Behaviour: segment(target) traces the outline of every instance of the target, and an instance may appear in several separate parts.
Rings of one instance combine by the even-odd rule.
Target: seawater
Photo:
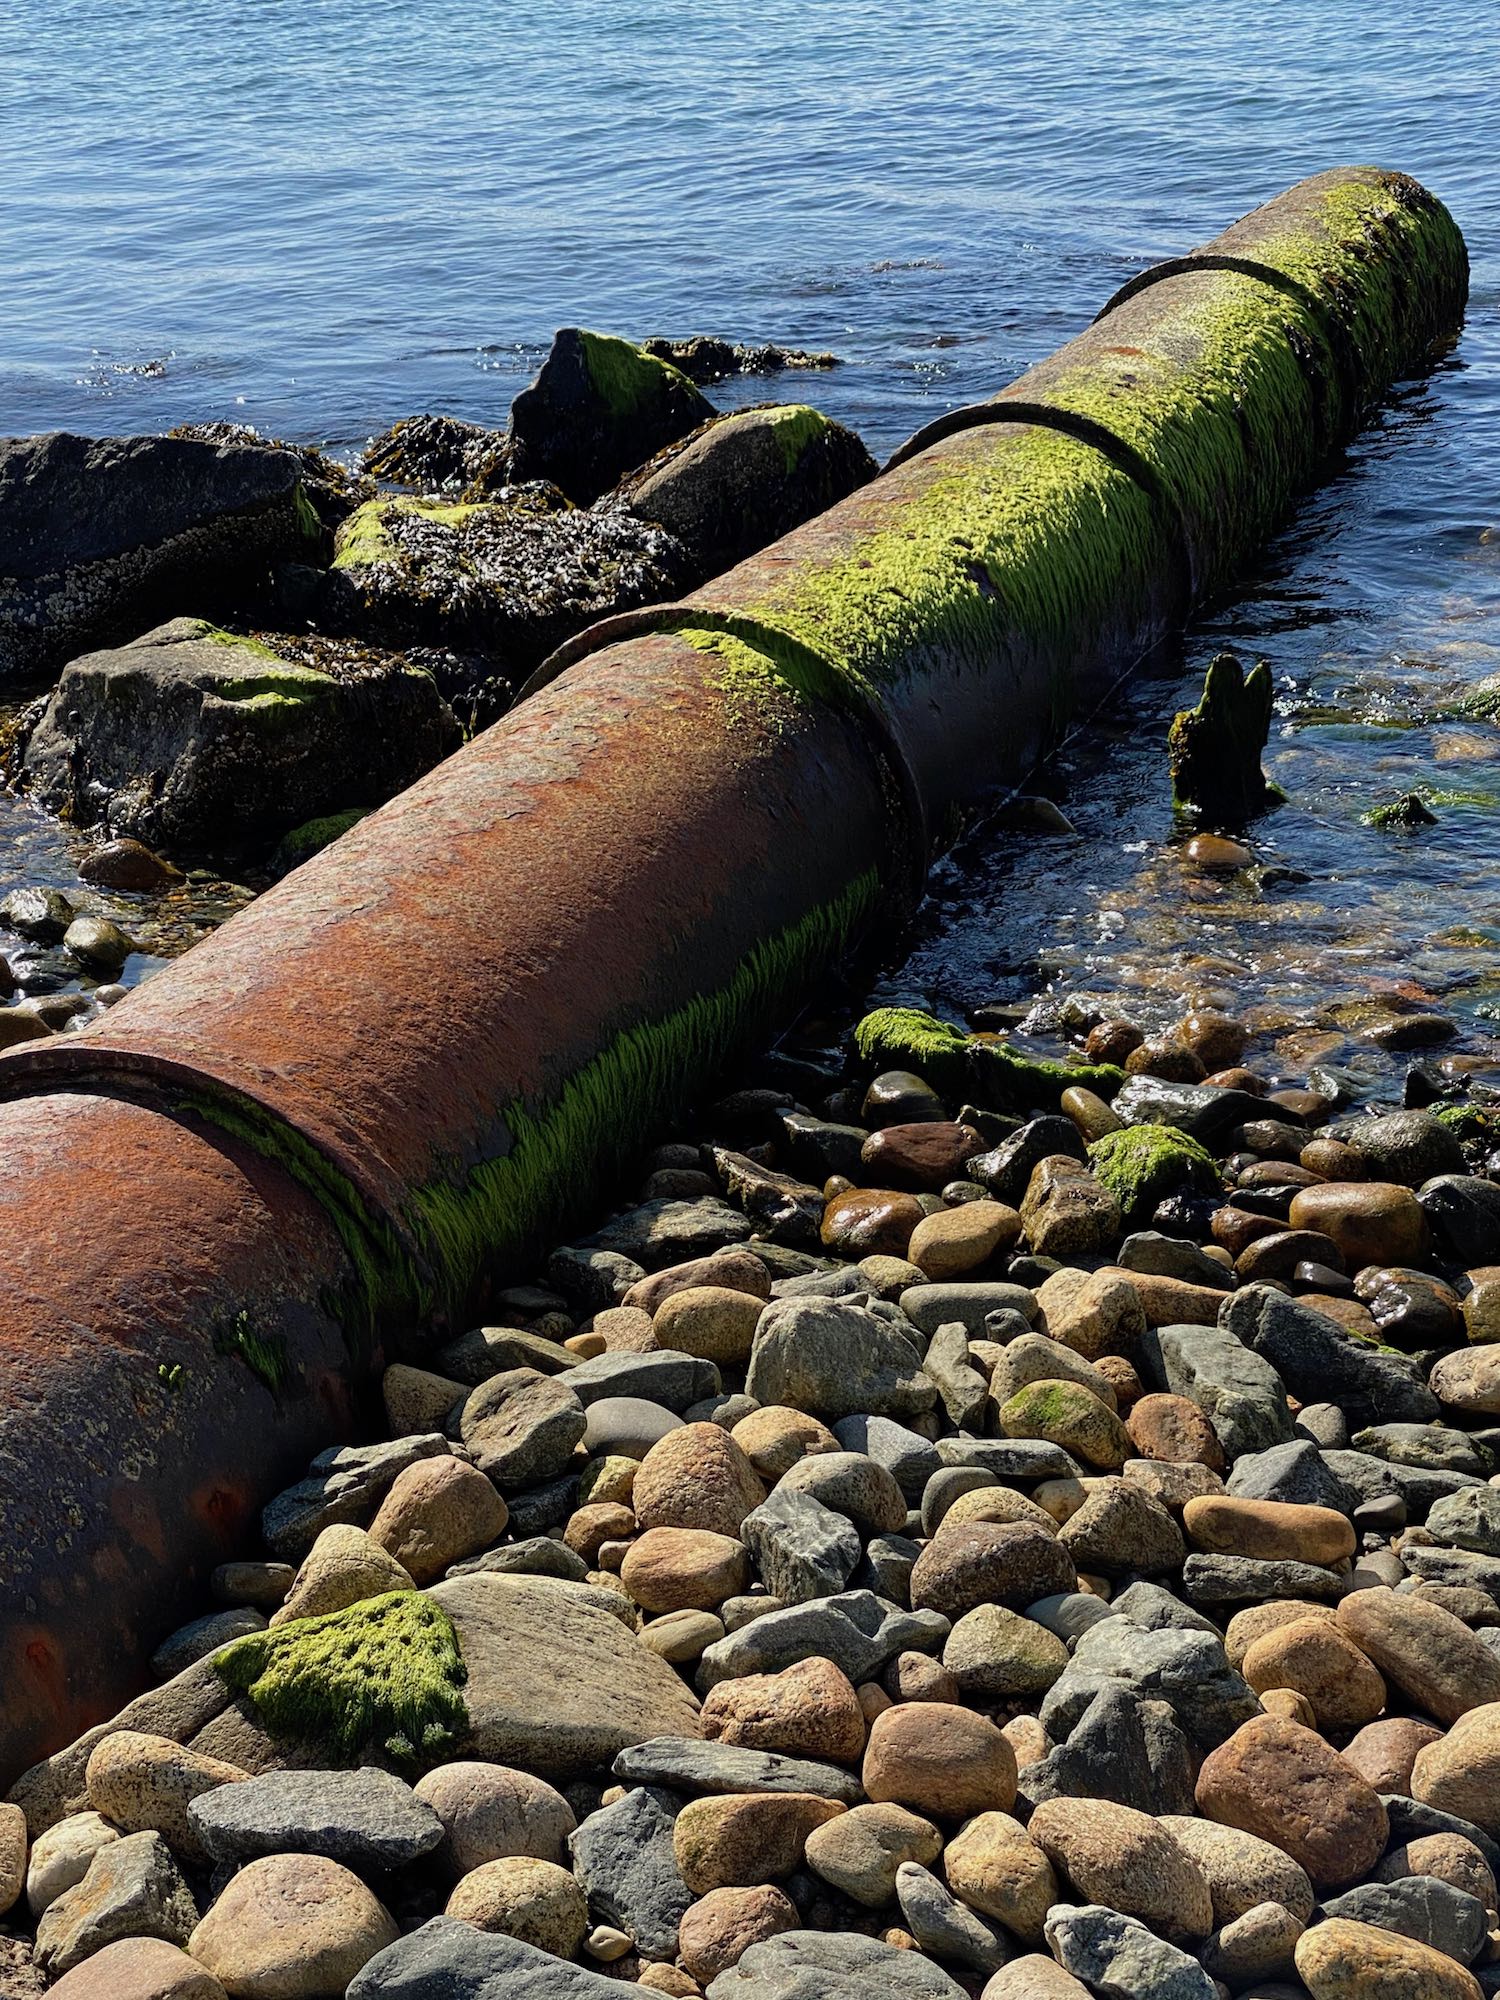
[[[10,0],[0,8],[0,432],[159,430],[186,419],[229,418],[348,454],[398,416],[431,408],[498,424],[559,323],[634,334],[703,332],[835,349],[837,372],[717,389],[721,404],[790,394],[855,425],[879,454],[944,409],[991,392],[1075,331],[1135,269],[1189,247],[1307,172],[1365,160],[1415,173],[1454,208],[1475,260],[1470,318],[1458,350],[1426,381],[1404,387],[1234,593],[1115,699],[1042,777],[1078,830],[1050,837],[982,826],[944,867],[889,984],[952,1008],[1082,986],[1157,1018],[1204,984],[1230,989],[1296,1060],[1341,1040],[1332,1004],[1363,992],[1448,1009],[1479,1047],[1500,1004],[1500,729],[1446,719],[1454,696],[1500,664],[1500,177],[1500,16],[1440,0],[1421,9],[1326,0],[987,5],[705,0],[690,10],[632,1],[341,0]],[[1272,662],[1279,700],[1268,764],[1292,800],[1254,835],[1271,877],[1215,886],[1185,870],[1165,784],[1163,734],[1212,652],[1225,645]],[[74,845],[26,807],[0,799],[0,883],[73,880]],[[1440,823],[1417,835],[1377,833],[1362,815],[1412,788],[1426,791]]]

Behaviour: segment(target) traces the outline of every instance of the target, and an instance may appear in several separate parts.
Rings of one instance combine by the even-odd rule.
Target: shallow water
[[[1392,982],[1456,1015],[1475,1039],[1498,1004],[1500,729],[1432,720],[1444,698],[1500,665],[1499,468],[1500,19],[1444,0],[1421,10],[1323,0],[1132,5],[1021,0],[1003,10],[932,0],[920,9],[707,0],[688,13],[639,0],[521,0],[504,10],[390,0],[228,0],[209,14],[183,0],[13,0],[0,13],[0,264],[6,275],[0,430],[128,431],[223,416],[348,452],[397,416],[428,407],[498,423],[557,323],[579,321],[630,334],[707,332],[833,348],[846,359],[836,374],[738,384],[719,401],[805,396],[859,428],[879,453],[942,410],[992,391],[1080,327],[1129,272],[1203,238],[1306,172],[1361,158],[1415,172],[1452,205],[1476,264],[1469,328],[1453,361],[1400,396],[1247,580],[1047,775],[1077,835],[980,834],[941,873],[898,981],[951,1006],[1030,995],[1049,978],[1166,1015],[1193,986],[1217,985],[1286,1027],[1289,1063],[1313,1046],[1322,1003]],[[1167,721],[1212,651],[1225,643],[1271,659],[1280,695],[1270,766],[1293,800],[1257,834],[1262,856],[1310,877],[1255,893],[1193,879],[1175,858],[1161,746]],[[72,881],[72,848],[33,813],[0,799],[0,881]],[[1411,787],[1430,788],[1440,825],[1417,835],[1376,833],[1361,814]]]

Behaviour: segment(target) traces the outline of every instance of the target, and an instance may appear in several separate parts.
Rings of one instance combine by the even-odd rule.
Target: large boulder
[[[674,1670],[581,1588],[553,1578],[480,1572],[437,1585],[430,1595],[453,1620],[468,1679],[463,1690],[469,1724],[454,1756],[517,1766],[548,1778],[569,1778],[610,1761],[624,1748],[659,1736],[701,1738],[696,1702]]]
[[[117,649],[86,654],[68,664],[27,746],[25,766],[40,802],[83,823],[107,816],[113,830],[168,849],[221,852],[249,841],[268,841],[323,813],[381,803],[459,746],[462,732],[429,673],[400,660],[362,654],[346,663],[333,648],[319,654],[334,672],[301,662],[305,642],[286,640],[284,652],[192,619],[176,619]]]
[[[794,404],[738,412],[716,419],[681,444],[670,448],[620,487],[620,504],[638,519],[658,522],[683,543],[703,577],[721,572],[834,504],[877,475],[877,464],[857,435],[809,406]]]
[[[0,681],[44,674],[87,648],[126,639],[172,611],[219,615],[252,595],[273,563],[316,560],[323,545],[323,527],[303,487],[303,468],[294,455],[257,444],[219,444],[198,439],[141,437],[94,440],[65,432],[0,442]]]
[[[586,506],[628,472],[712,418],[714,408],[680,370],[623,339],[576,328],[560,329],[536,379],[515,398],[511,412],[513,470],[519,479],[550,479],[578,504]]]
[[[364,503],[340,526],[321,614],[333,625],[394,646],[428,646],[483,656],[490,671],[515,686],[559,644],[598,619],[674,598],[695,579],[688,553],[664,528],[620,512],[571,508],[556,489],[538,482],[477,502],[388,496]]]

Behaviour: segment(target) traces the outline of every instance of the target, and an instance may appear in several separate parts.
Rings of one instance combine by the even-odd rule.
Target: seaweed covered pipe
[[[388,1346],[458,1320],[597,1195],[651,1129],[796,1002],[883,912],[899,919],[920,892],[927,860],[970,799],[1023,772],[1080,703],[1123,673],[1234,571],[1397,377],[1419,370],[1460,324],[1468,274],[1462,237],[1442,205],[1407,177],[1358,167],[1305,181],[1200,250],[1135,279],[1086,332],[990,401],[939,420],[865,489],[678,604],[598,627],[544,670],[530,699],[83,1034],[11,1052],[0,1067],[0,1509],[0,1766],[11,1772],[118,1705],[206,1567],[232,1549],[246,1516],[317,1443],[345,1432],[358,1380]]]

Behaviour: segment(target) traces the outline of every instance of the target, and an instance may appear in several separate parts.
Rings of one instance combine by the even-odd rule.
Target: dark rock
[[[769,1499],[745,1518],[740,1533],[769,1592],[787,1605],[834,1596],[844,1589],[861,1557],[861,1540],[852,1522],[808,1494],[777,1488]]]
[[[1352,1515],[1358,1496],[1331,1466],[1317,1446],[1307,1439],[1295,1439],[1290,1443],[1240,1457],[1232,1467],[1227,1482],[1228,1492],[1235,1497],[1322,1506]]]
[[[1009,1947],[1000,1934],[975,1912],[957,1900],[931,1871],[917,1863],[908,1861],[897,1867],[896,1896],[907,1927],[924,1951],[967,1967],[982,1976],[992,1973],[1009,1959]]]
[[[1483,1855],[1491,1870],[1500,1876],[1500,1843],[1486,1831],[1460,1816],[1423,1803],[1403,1794],[1381,1794],[1381,1801],[1387,1812],[1390,1834],[1387,1851],[1410,1844],[1414,1840],[1434,1834],[1455,1834],[1470,1841]]]
[[[617,1754],[612,1767],[614,1778],[627,1785],[656,1785],[692,1795],[806,1793],[853,1805],[863,1800],[863,1789],[855,1775],[835,1765],[737,1746],[688,1738],[659,1737],[630,1747]]]
[[[1206,1971],[1189,1953],[1155,1936],[1143,1923],[1100,1905],[1075,1906],[1059,1902],[1048,1911],[1045,1926],[1046,1938],[1059,1965],[1104,2000],[1217,2000],[1217,1989]]]
[[[1126,1238],[1116,1254],[1115,1261],[1121,1268],[1147,1275],[1163,1276],[1223,1291],[1233,1289],[1234,1274],[1208,1255],[1194,1241],[1169,1237],[1155,1230],[1135,1232]]]
[[[845,1450],[865,1454],[892,1473],[910,1505],[919,1505],[928,1481],[942,1464],[936,1447],[927,1439],[888,1418],[857,1414],[839,1419],[831,1428]]]
[[[510,412],[514,470],[520,479],[551,479],[577,504],[588,505],[623,475],[714,417],[714,409],[681,371],[623,339],[574,328],[560,329],[536,379],[516,397]]]
[[[1334,1321],[1268,1286],[1250,1286],[1228,1297],[1220,1313],[1220,1325],[1273,1366],[1292,1392],[1304,1400],[1364,1398],[1381,1419],[1421,1422],[1437,1417],[1439,1405],[1417,1364],[1406,1357],[1375,1348],[1353,1337]]]
[[[723,1680],[776,1671],[818,1654],[832,1660],[856,1686],[877,1677],[892,1658],[906,1650],[933,1652],[947,1636],[950,1620],[929,1611],[901,1611],[866,1590],[851,1590],[835,1597],[768,1612],[706,1649],[700,1664],[697,1683],[703,1693]]]
[[[332,1446],[313,1459],[307,1478],[268,1501],[261,1515],[261,1530],[274,1556],[298,1563],[324,1528],[336,1524],[364,1525],[371,1519],[401,1472],[422,1458],[449,1454],[449,1440],[435,1432],[364,1447]]]
[[[707,1255],[727,1245],[743,1243],[752,1235],[752,1226],[743,1214],[716,1196],[691,1200],[651,1200],[616,1215],[582,1247],[620,1253],[652,1271]]]
[[[0,902],[0,926],[36,943],[59,944],[77,915],[68,899],[54,888],[28,887],[14,890]]]
[[[596,1311],[618,1304],[630,1288],[647,1276],[644,1266],[616,1250],[584,1245],[566,1246],[552,1252],[547,1265],[548,1280],[570,1301],[585,1311]]]
[[[1317,1565],[1295,1561],[1213,1554],[1193,1553],[1183,1565],[1182,1593],[1194,1604],[1245,1604],[1287,1598],[1336,1603],[1347,1591],[1349,1581],[1343,1574]]]
[[[347,2000],[522,2000],[619,2000],[620,1983],[505,1935],[487,1932],[466,1921],[440,1915],[377,1954],[358,1973],[347,1989]]]
[[[783,1110],[778,1115],[778,1144],[791,1168],[818,1180],[819,1185],[833,1174],[855,1179],[860,1169],[862,1148],[869,1135],[863,1126],[829,1122],[795,1110]]]
[[[623,1930],[649,1959],[667,1962],[676,1956],[678,1925],[695,1898],[681,1878],[673,1850],[673,1823],[681,1800],[658,1788],[643,1783],[615,1802],[589,1814],[568,1838],[574,1872],[587,1897],[592,1918]]]
[[[1418,1198],[1439,1250],[1453,1262],[1467,1269],[1482,1266],[1500,1259],[1500,1184],[1470,1175],[1453,1173],[1438,1176],[1418,1190]]]
[[[584,1582],[588,1576],[588,1564],[564,1543],[545,1534],[535,1534],[452,1565],[445,1574],[451,1577],[486,1571],[501,1574],[553,1576],[567,1581]],[[561,1520],[572,1512],[577,1490],[576,1478],[557,1483],[566,1488],[569,1503],[561,1512]],[[515,1511],[512,1507],[511,1525],[514,1530]],[[535,1493],[524,1498],[535,1499]]]
[[[859,438],[851,431],[803,404],[742,411],[712,418],[700,430],[668,448],[621,485],[611,501],[639,519],[659,523],[687,549],[700,579],[718,574],[839,501],[877,475],[877,465]]]
[[[1235,1127],[1265,1114],[1265,1103],[1246,1092],[1208,1084],[1177,1083],[1147,1075],[1131,1076],[1113,1101],[1112,1108],[1129,1126],[1161,1124],[1175,1127],[1209,1147]]]
[[[1194,1756],[1170,1706],[1163,1701],[1143,1698],[1121,1682],[1101,1686],[1064,1743],[1055,1746],[1041,1761],[1023,1767],[1019,1780],[1021,1794],[1034,1806],[1049,1798],[1080,1797],[1106,1799],[1156,1815],[1194,1813]]]
[[[1168,749],[1174,803],[1199,810],[1220,824],[1240,824],[1285,799],[1281,789],[1265,777],[1260,761],[1268,738],[1274,692],[1269,664],[1261,660],[1246,673],[1235,655],[1223,651],[1212,659],[1206,672],[1202,697],[1194,708],[1178,712],[1170,727]]]
[[[1477,1897],[1431,1875],[1407,1875],[1389,1883],[1368,1882],[1324,1901],[1321,1914],[1326,1918],[1342,1918],[1368,1924],[1411,1938],[1467,1965],[1473,1961],[1485,1939],[1489,1923],[1484,1905]]]
[[[1174,1629],[1145,1630],[1122,1616],[1101,1621],[1079,1637],[1069,1666],[1043,1699],[1041,1721],[1055,1742],[1067,1739],[1101,1689],[1111,1682],[1121,1683],[1144,1698],[1165,1701],[1198,1751],[1212,1749],[1261,1711],[1259,1700],[1240,1675],[1229,1667],[1221,1640],[1205,1631]]]
[[[244,1861],[267,1855],[289,1852],[322,1855],[358,1870],[402,1868],[434,1850],[445,1836],[442,1821],[402,1780],[383,1770],[368,1768],[355,1771],[319,1770],[273,1771],[206,1792],[189,1802],[188,1817],[208,1852],[219,1861]]]
[[[963,1988],[922,1953],[903,1950],[857,1932],[789,1931],[751,1945],[732,1968],[719,1974],[707,1989],[708,2000],[872,2000],[877,1993],[881,2000],[963,2000]]]
[[[696,384],[712,383],[738,375],[779,373],[785,370],[827,370],[840,366],[839,357],[829,352],[788,348],[774,343],[744,344],[702,335],[678,339],[659,336],[650,337],[640,344],[646,353],[677,368]]]
[[[1060,1155],[1086,1162],[1087,1148],[1073,1120],[1061,1115],[1051,1115],[1031,1120],[990,1150],[968,1160],[965,1172],[999,1200],[1016,1207],[1026,1192],[1034,1168],[1046,1157]]]
[[[1459,1138],[1431,1112],[1421,1109],[1408,1109],[1356,1121],[1349,1129],[1347,1141],[1364,1162],[1368,1178],[1417,1188],[1437,1175],[1465,1175],[1465,1161]]]
[[[824,1206],[821,1190],[763,1166],[743,1154],[717,1147],[712,1149],[713,1166],[728,1199],[745,1212],[759,1232],[794,1247],[817,1248]]]
[[[296,663],[261,641],[236,638],[195,620],[177,619],[116,650],[86,654],[68,664],[27,747],[25,766],[39,801],[83,824],[107,816],[112,827],[143,840],[199,851],[222,851],[249,840],[265,841],[324,812],[381,803],[460,745],[460,728],[428,672],[388,659],[347,678]]]
[[[272,562],[317,558],[324,532],[303,488],[304,470],[294,455],[281,450],[159,437],[100,439],[55,433],[0,442],[0,680],[39,675],[90,649],[125,639],[162,617],[184,612],[221,616],[251,599]]]
[[[1291,1424],[1284,1386],[1275,1368],[1225,1328],[1185,1325],[1166,1326],[1147,1334],[1141,1343],[1144,1369],[1156,1386],[1196,1403],[1209,1418],[1231,1460],[1290,1442]]]
[[[719,1369],[711,1361],[671,1350],[659,1350],[643,1353],[607,1352],[567,1370],[566,1385],[585,1408],[603,1399],[630,1398],[653,1403],[679,1414],[692,1405],[718,1393],[722,1387]]]

